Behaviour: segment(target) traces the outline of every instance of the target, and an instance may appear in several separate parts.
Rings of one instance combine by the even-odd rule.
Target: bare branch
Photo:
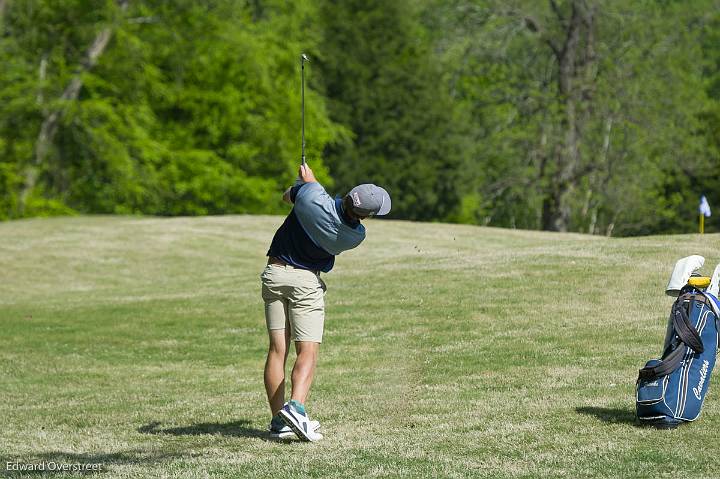
[[[134,24],[144,24],[157,23],[159,20],[155,17],[150,16],[148,17],[139,17],[131,18],[127,20],[127,23]]]
[[[40,61],[38,72],[38,81],[39,85],[38,92],[36,97],[36,101],[42,108],[44,103],[44,89],[46,77],[47,67],[47,54],[44,54]]]
[[[566,37],[561,52],[563,58],[572,53],[568,56],[572,57],[578,40],[580,18],[578,10],[574,2],[572,5],[572,10],[570,22],[566,29]]]
[[[565,17],[561,11],[556,1],[557,0],[550,0],[550,4],[551,8],[557,17],[561,26],[564,28],[562,29],[567,29],[567,21]]]
[[[550,38],[546,36],[544,31],[538,22],[533,18],[529,16],[524,16],[523,20],[524,20],[526,26],[530,31],[534,33],[538,33],[542,39],[551,49],[557,58],[560,59],[561,52],[555,43]]]

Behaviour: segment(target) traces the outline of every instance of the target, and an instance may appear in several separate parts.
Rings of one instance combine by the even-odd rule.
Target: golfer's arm
[[[284,193],[282,199],[285,202],[289,204],[293,204],[292,203],[290,195],[291,189],[293,187],[289,187]]]

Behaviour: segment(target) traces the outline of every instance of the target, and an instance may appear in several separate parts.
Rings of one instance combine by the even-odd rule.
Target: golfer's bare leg
[[[287,356],[289,351],[290,331],[287,327],[286,329],[269,330],[269,348],[265,366],[264,377],[265,386],[269,404],[273,417],[281,409],[285,401],[285,367]]]
[[[306,400],[313,380],[320,343],[305,341],[296,341],[295,344],[297,354],[297,358],[291,375],[292,387],[291,398],[304,404]]]

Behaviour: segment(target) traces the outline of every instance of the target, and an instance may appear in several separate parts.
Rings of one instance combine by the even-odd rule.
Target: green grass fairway
[[[271,238],[283,217],[238,216],[170,219],[107,217],[42,219],[0,223],[0,419],[0,472],[8,462],[104,463],[100,477],[270,478],[333,477],[717,477],[719,469],[720,385],[712,384],[700,421],[673,431],[648,430],[634,426],[634,384],[639,367],[660,351],[671,300],[663,291],[676,259],[694,253],[706,256],[708,274],[720,259],[720,237],[691,235],[624,239],[377,220],[367,221],[368,239],[359,249],[338,256],[335,270],[324,277],[328,285],[326,333],[315,382],[308,405],[311,416],[321,421],[326,439],[318,444],[269,442],[264,432],[269,420],[262,379],[266,337],[259,278]]]

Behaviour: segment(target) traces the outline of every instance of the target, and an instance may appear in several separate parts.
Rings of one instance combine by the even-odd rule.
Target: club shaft
[[[302,140],[302,145],[301,160],[303,165],[307,164],[306,163],[305,150],[305,118],[304,95],[304,58],[301,58],[301,106]]]

